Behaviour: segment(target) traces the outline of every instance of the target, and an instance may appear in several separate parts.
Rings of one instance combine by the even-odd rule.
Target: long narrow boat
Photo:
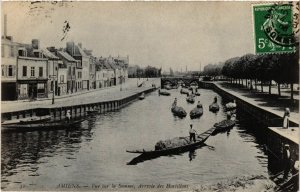
[[[84,121],[86,119],[79,119],[77,120],[71,120],[70,122],[62,121],[55,121],[45,122],[30,124],[20,124],[6,125],[2,125],[2,130],[19,130],[36,129],[50,129],[48,128],[54,129],[67,128],[75,125],[80,123]]]
[[[145,94],[143,93],[139,96],[139,100],[143,100],[145,98]]]
[[[136,153],[149,156],[155,156],[168,155],[173,153],[177,153],[184,152],[197,147],[203,144],[214,131],[215,129],[215,127],[213,127],[197,136],[196,141],[197,142],[189,142],[189,144],[182,146],[172,148],[168,148],[160,150],[147,150],[143,149],[139,150],[126,150],[126,152],[131,153]],[[189,140],[189,137],[185,137],[183,138]]]
[[[35,116],[23,118],[10,120],[3,121],[1,124],[3,125],[7,125],[24,124],[29,124],[45,122],[50,120],[51,118],[51,116],[50,115],[46,115],[44,116]]]

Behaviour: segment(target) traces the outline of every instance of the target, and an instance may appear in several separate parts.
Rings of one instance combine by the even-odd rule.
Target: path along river
[[[175,137],[188,135],[189,123],[193,124],[198,133],[204,132],[215,123],[225,119],[224,102],[220,96],[213,91],[200,89],[201,96],[196,97],[196,101],[200,100],[204,108],[204,115],[199,119],[191,120],[189,116],[183,119],[176,118],[171,113],[170,108],[174,98],[178,97],[178,106],[182,106],[189,113],[197,104],[188,104],[185,99],[185,95],[180,95],[179,90],[171,90],[171,97],[159,96],[157,92],[151,93],[143,100],[132,103],[119,111],[102,114],[91,117],[76,128],[69,130],[18,132],[2,132],[2,149],[1,153],[2,163],[2,190],[18,190],[21,186],[25,190],[35,189],[44,190],[58,190],[59,184],[75,184],[90,187],[94,184],[172,184],[181,184],[190,186],[220,182],[229,178],[238,177],[246,175],[263,175],[268,177],[268,156],[263,146],[265,141],[263,134],[254,132],[253,128],[264,129],[255,120],[238,110],[237,114],[238,124],[230,131],[212,136],[206,141],[206,145],[194,151],[184,153],[179,155],[165,156],[131,165],[126,164],[138,155],[126,153],[126,149],[143,148],[152,148],[157,141]],[[221,106],[221,110],[216,114],[209,112],[208,107],[216,95]]]

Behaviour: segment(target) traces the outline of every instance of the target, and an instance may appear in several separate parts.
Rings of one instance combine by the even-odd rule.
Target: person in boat
[[[232,115],[231,112],[227,112],[227,120],[231,120]]]
[[[298,191],[299,187],[299,162],[298,160],[294,163],[294,167],[292,171],[292,175],[290,179],[286,182],[284,184],[280,185],[277,191],[281,190],[282,191]]]
[[[284,113],[283,120],[283,128],[287,129],[289,126],[289,121],[290,113],[290,109],[288,108],[286,108]]]
[[[66,119],[67,117],[67,122],[70,123],[71,119],[71,115],[70,110],[67,110]]]
[[[201,105],[200,101],[198,101],[197,106],[197,108],[202,108],[202,103]]]
[[[288,144],[285,144],[284,149],[285,147],[283,154],[283,160],[284,160],[283,162],[285,163],[284,174],[283,179],[287,179],[288,177],[288,176],[290,169],[290,159],[291,161],[290,156],[291,158],[289,146]]]
[[[191,124],[190,124],[190,128],[189,132],[190,138],[190,142],[194,141],[195,143],[196,141],[196,133],[197,133],[195,129],[193,129],[193,125]]]
[[[175,98],[173,104],[172,105],[173,107],[177,106],[177,98]]]
[[[215,96],[214,98],[214,102],[212,103],[217,103],[217,97]]]

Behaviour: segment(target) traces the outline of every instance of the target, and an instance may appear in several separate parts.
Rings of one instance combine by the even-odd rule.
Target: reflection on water
[[[202,96],[196,97],[196,104],[188,104],[185,99],[185,95],[180,95],[179,90],[171,90],[171,97],[158,96],[157,92],[152,93],[143,100],[133,103],[118,111],[94,116],[81,123],[81,125],[70,130],[39,131],[23,132],[3,132],[1,158],[2,189],[9,190],[19,190],[21,185],[27,186],[25,189],[56,190],[59,183],[75,183],[87,185],[100,182],[104,184],[119,183],[132,184],[136,183],[153,184],[179,183],[192,185],[197,184],[204,184],[221,181],[231,177],[236,177],[250,174],[267,176],[275,173],[268,171],[268,156],[264,147],[265,142],[264,127],[241,111],[237,110],[237,124],[231,129],[219,134],[210,137],[202,147],[183,153],[151,158],[134,154],[126,153],[126,149],[153,149],[157,141],[188,135],[189,124],[193,124],[199,134],[207,130],[214,124],[226,118],[224,107],[225,101],[217,94],[210,90],[199,90]],[[178,106],[182,106],[188,113],[194,108],[199,100],[203,106],[204,114],[198,119],[191,120],[188,116],[182,119],[173,116],[170,110],[174,97],[178,97]],[[208,107],[216,95],[221,108],[218,113],[209,112]]]

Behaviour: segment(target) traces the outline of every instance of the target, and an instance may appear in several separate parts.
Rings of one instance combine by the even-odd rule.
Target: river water
[[[46,190],[61,190],[62,184],[76,184],[80,187],[90,189],[97,184],[135,185],[140,184],[179,184],[191,186],[220,182],[230,178],[248,175],[259,175],[268,176],[268,157],[264,147],[264,137],[254,132],[253,127],[260,128],[256,121],[238,109],[237,114],[237,124],[229,131],[212,136],[206,141],[206,145],[196,150],[176,155],[159,157],[154,159],[139,161],[131,161],[139,155],[127,153],[125,149],[148,148],[153,148],[157,141],[175,137],[188,135],[189,124],[193,124],[198,133],[204,132],[214,124],[226,118],[224,110],[224,102],[220,96],[211,90],[200,89],[201,96],[195,98],[203,104],[204,114],[200,119],[191,120],[189,116],[182,119],[175,117],[171,114],[170,107],[175,97],[178,97],[178,106],[183,106],[188,113],[197,105],[187,103],[184,95],[180,95],[179,90],[171,90],[171,97],[161,96],[156,92],[148,94],[144,100],[134,102],[119,111],[102,114],[91,117],[72,130],[17,132],[3,132],[1,157],[2,163],[2,190],[29,190],[33,189]],[[221,106],[220,112],[216,113],[209,112],[208,107],[216,95]]]

